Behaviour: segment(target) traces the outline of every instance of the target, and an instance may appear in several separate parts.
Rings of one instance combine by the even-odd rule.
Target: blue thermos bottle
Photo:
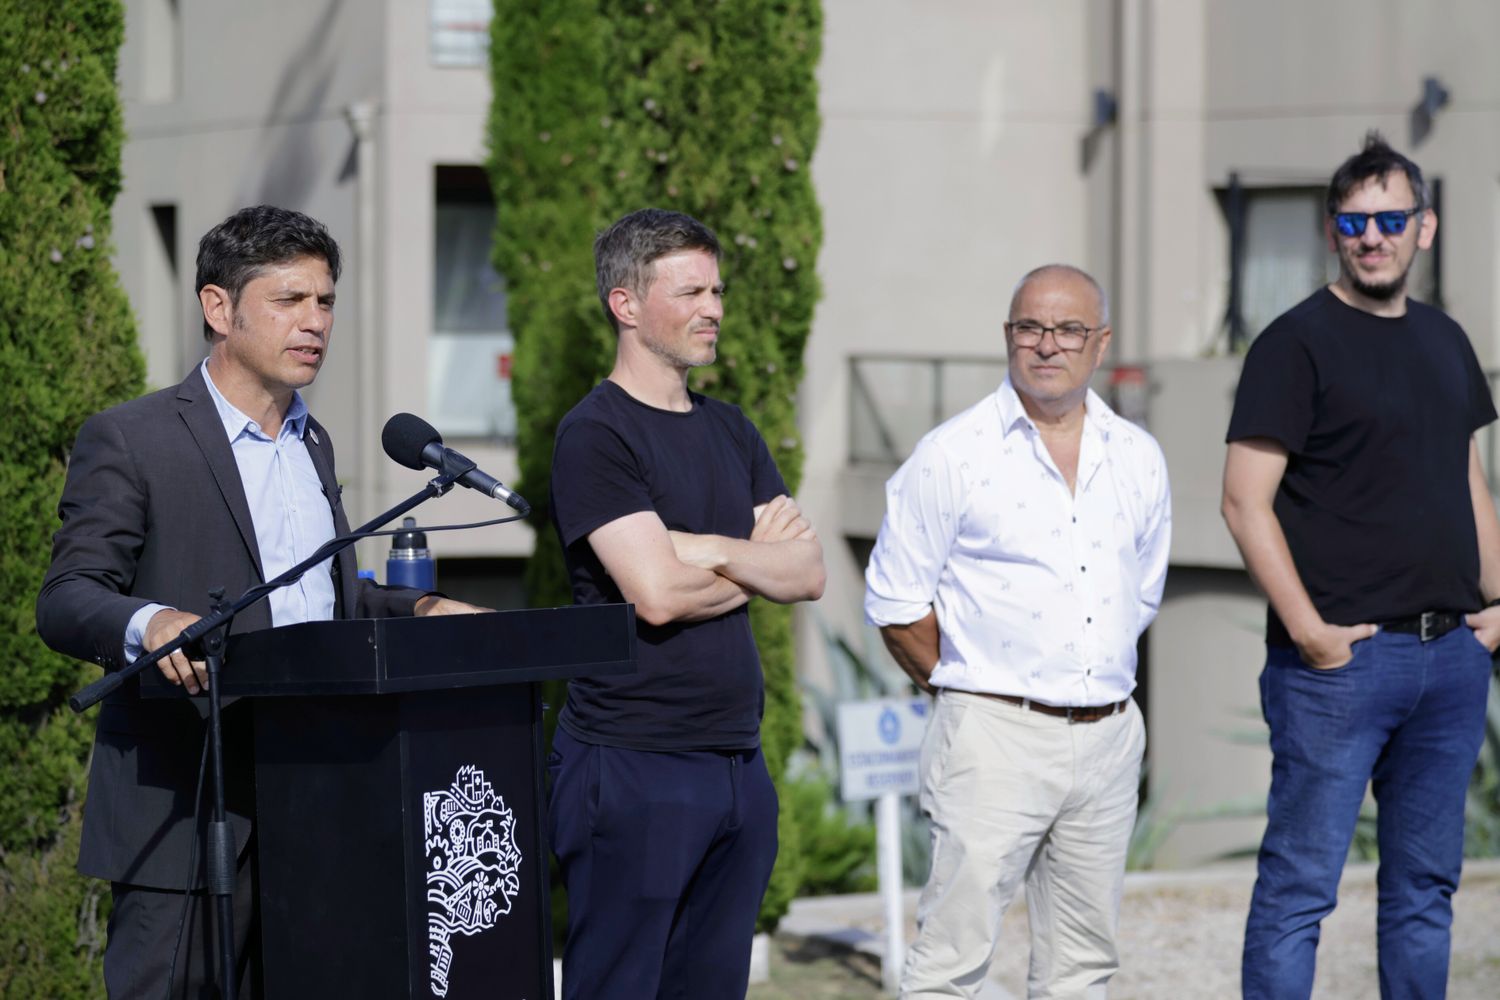
[[[418,529],[414,517],[407,517],[403,519],[402,531],[394,535],[386,566],[386,578],[389,585],[404,586],[429,591],[435,590],[435,562],[427,545],[426,535]]]

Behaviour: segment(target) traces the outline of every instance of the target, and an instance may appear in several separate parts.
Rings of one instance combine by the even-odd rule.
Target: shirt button
[[[1086,670],[1086,675],[1091,677],[1092,673],[1092,669],[1090,668]]]
[[[1086,623],[1092,623],[1092,618],[1090,617],[1086,617]]]
[[[1086,572],[1087,567],[1085,566],[1080,566],[1080,571],[1082,572]]]

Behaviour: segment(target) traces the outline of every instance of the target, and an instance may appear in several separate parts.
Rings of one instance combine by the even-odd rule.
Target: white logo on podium
[[[477,766],[462,766],[448,790],[423,793],[429,938],[429,975],[432,992],[439,997],[447,996],[453,953],[451,941],[455,934],[471,936],[495,926],[498,918],[510,912],[513,900],[520,890],[519,868],[523,860],[514,838],[515,817]]]

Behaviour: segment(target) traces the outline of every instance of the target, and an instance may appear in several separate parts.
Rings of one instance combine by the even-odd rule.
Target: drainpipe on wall
[[[377,427],[381,426],[380,405],[382,370],[379,362],[383,354],[377,316],[376,291],[379,265],[376,237],[376,212],[378,189],[376,145],[376,126],[378,107],[374,101],[361,101],[349,106],[344,113],[356,140],[355,196],[356,200],[355,266],[358,277],[356,305],[360,324],[357,379],[357,417],[359,430],[356,436],[360,494],[356,509],[373,511],[383,508],[384,470],[376,447]],[[360,559],[361,566],[379,565],[371,550]],[[373,543],[361,542],[363,548]]]
[[[1246,212],[1244,190],[1237,172],[1230,172],[1226,197],[1226,209],[1229,231],[1229,286],[1225,322],[1228,333],[1229,350],[1232,355],[1242,352],[1248,340],[1243,313],[1243,283]]]
[[[1442,246],[1444,241],[1440,230],[1430,249],[1431,285],[1430,293],[1431,299],[1430,304],[1441,310],[1446,310],[1443,277],[1443,263]],[[1443,215],[1443,195],[1444,191],[1442,178],[1432,178],[1429,183],[1432,209],[1441,222]]]
[[[1148,360],[1148,332],[1145,328],[1144,296],[1146,276],[1142,196],[1143,137],[1142,133],[1143,45],[1143,0],[1118,0],[1118,74],[1115,91],[1118,96],[1116,203],[1116,275],[1115,279],[1116,323],[1125,336],[1117,342],[1117,356],[1123,361],[1140,363]]]

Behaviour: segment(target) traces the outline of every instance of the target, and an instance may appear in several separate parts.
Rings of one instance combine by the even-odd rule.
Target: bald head
[[[1013,320],[1017,318],[1016,309],[1028,290],[1040,290],[1043,285],[1049,288],[1065,288],[1069,286],[1081,286],[1096,308],[1095,316],[1088,318],[1089,326],[1108,326],[1110,322],[1108,298],[1101,285],[1088,273],[1072,265],[1053,263],[1035,268],[1022,277],[1016,286],[1012,297],[1009,316]]]

